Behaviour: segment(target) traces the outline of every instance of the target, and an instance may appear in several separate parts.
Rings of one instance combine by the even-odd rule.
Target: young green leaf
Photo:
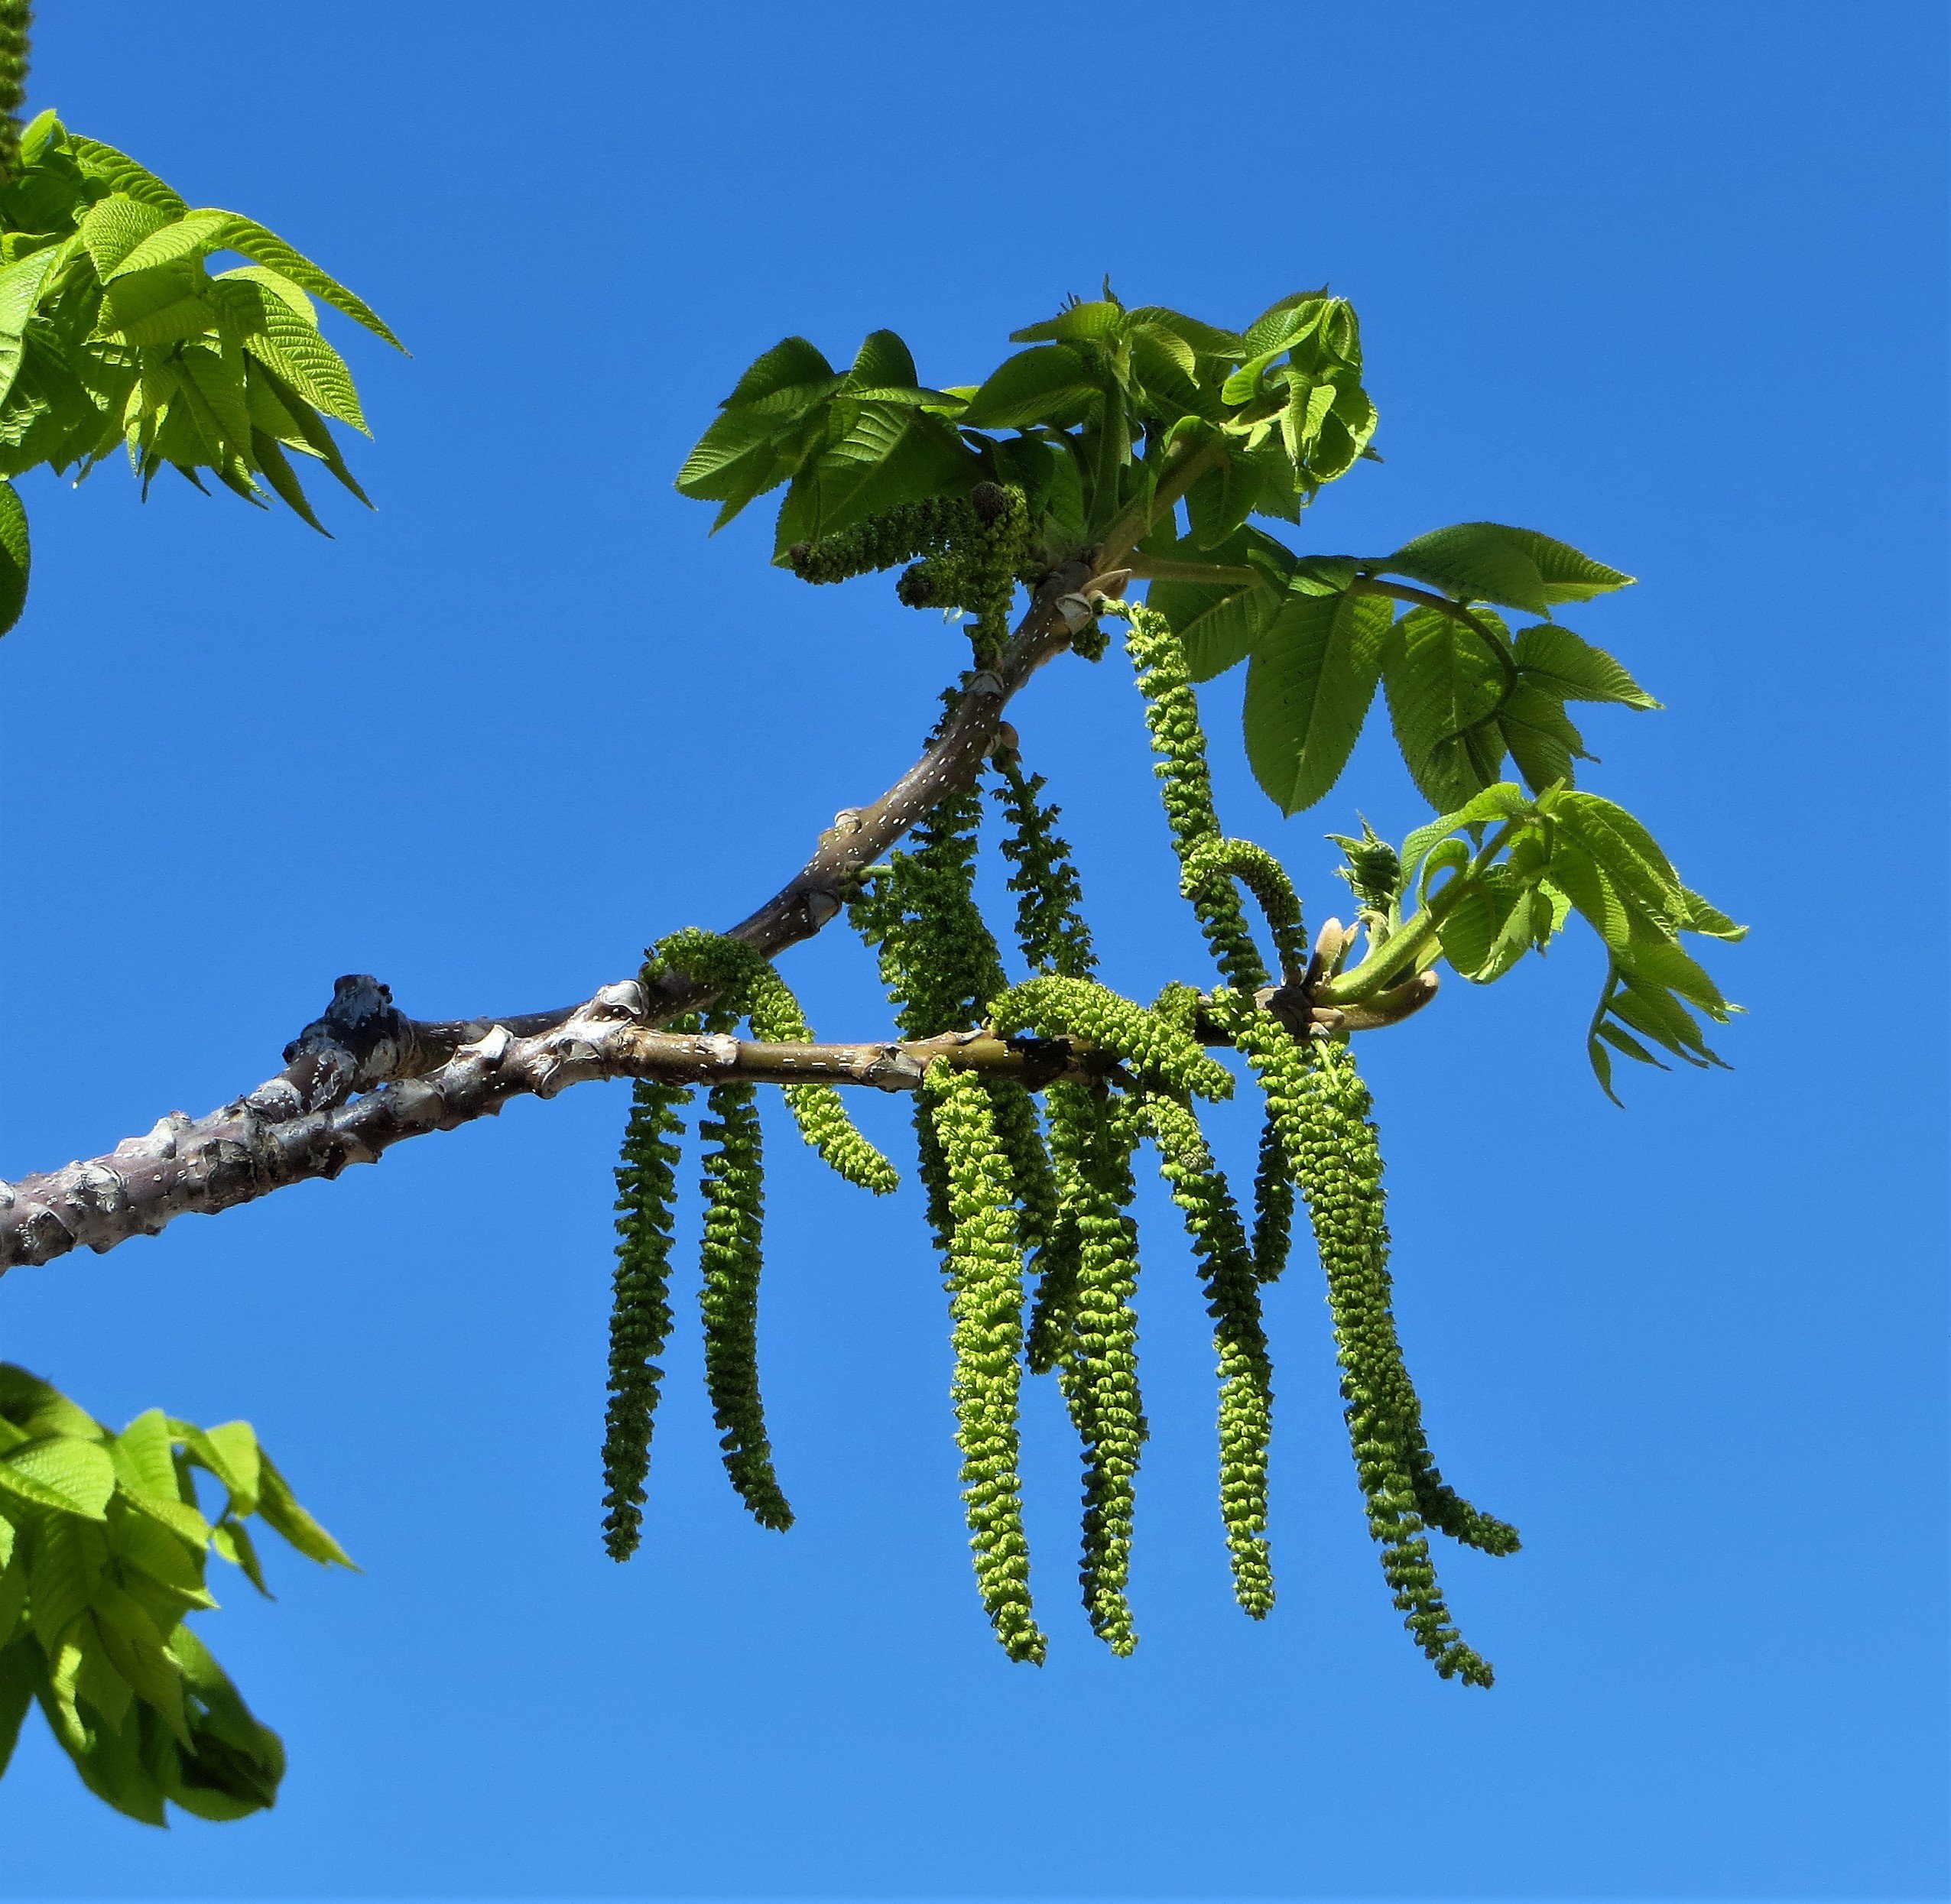
[[[1592,560],[1569,546],[1534,531],[1491,523],[1461,524],[1431,532],[1401,547],[1384,565],[1389,570],[1422,582],[1460,601],[1484,601],[1523,609],[1548,618],[1555,603],[1581,600],[1629,584],[1632,578]]]
[[[4,634],[18,621],[28,598],[31,552],[25,509],[11,482],[0,480],[0,634]]]
[[[1515,657],[1520,672],[1534,685],[1563,700],[1618,703],[1641,710],[1658,709],[1661,704],[1640,688],[1626,670],[1609,654],[1556,623],[1540,623],[1523,629],[1516,638]]]
[[[1376,689],[1382,640],[1389,627],[1392,609],[1386,598],[1349,593],[1326,597],[1292,592],[1267,621],[1256,644],[1248,678],[1244,720],[1249,762],[1262,789],[1290,816],[1321,800],[1339,778],[1358,738]]]
[[[116,262],[112,271],[103,270],[97,258],[97,271],[105,281],[186,258],[200,258],[223,246],[226,228],[232,220],[232,214],[220,210],[206,209],[188,212],[183,218],[153,229]]]
[[[36,1439],[0,1455],[0,1490],[27,1503],[99,1521],[105,1517],[106,1506],[116,1485],[114,1467],[109,1450],[99,1442],[58,1435]]]
[[[120,264],[148,237],[174,222],[170,214],[157,204],[114,192],[96,203],[81,220],[78,233],[99,278],[106,281]]]
[[[1010,333],[1010,342],[1025,343],[1055,342],[1099,341],[1115,336],[1128,318],[1122,307],[1115,302],[1102,300],[1071,304],[1053,318]]]
[[[85,175],[105,182],[113,193],[142,203],[163,212],[166,218],[181,217],[189,209],[187,202],[159,178],[123,153],[99,141],[70,132],[67,135],[67,148]]]
[[[1460,806],[1485,785],[1495,781],[1504,751],[1502,737],[1491,725],[1505,683],[1504,674],[1484,639],[1452,615],[1429,607],[1414,608],[1388,631],[1381,645],[1381,669],[1392,725],[1406,765],[1420,790],[1440,811]]]
[[[330,304],[404,353],[405,345],[368,305],[271,232],[253,220],[232,213],[222,230],[221,245],[278,273]]]
[[[1080,355],[1065,345],[1053,344],[1027,349],[1005,360],[977,390],[959,420],[965,427],[978,430],[1025,428],[1038,423],[1062,427],[1080,420],[1091,403],[1099,397],[1099,387]]]

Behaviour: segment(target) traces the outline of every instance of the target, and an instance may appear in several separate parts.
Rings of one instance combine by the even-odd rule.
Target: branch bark
[[[340,978],[329,1008],[285,1049],[284,1069],[252,1091],[199,1120],[173,1111],[144,1136],[125,1140],[113,1152],[0,1186],[0,1270],[48,1261],[82,1245],[101,1253],[135,1235],[154,1234],[179,1214],[220,1211],[297,1181],[336,1176],[349,1163],[374,1160],[395,1141],[495,1113],[513,1095],[545,1096],[587,1077],[670,1074],[642,1068],[673,1054],[619,1040],[619,1023],[638,1037],[709,1001],[709,989],[673,974],[647,996],[631,981],[635,1007],[622,1011],[616,985],[582,1004],[497,1019],[418,1022],[397,1010],[388,988],[367,975]],[[917,764],[869,806],[843,812],[820,838],[813,856],[782,888],[731,931],[768,958],[815,934],[842,910],[848,886],[944,797],[972,783],[1011,697],[1093,619],[1095,566],[1079,557],[1047,578],[995,665],[966,680],[959,702]]]
[[[920,1042],[784,1046],[667,1033],[659,1027],[710,1001],[709,989],[675,973],[647,988],[635,979],[606,987],[581,1005],[495,1019],[419,1022],[398,1011],[386,986],[364,975],[338,980],[330,1007],[284,1050],[284,1069],[252,1091],[198,1120],[176,1111],[112,1152],[0,1186],[0,1270],[47,1263],[82,1246],[100,1254],[188,1214],[213,1214],[301,1181],[335,1179],[349,1163],[374,1162],[397,1142],[496,1114],[515,1097],[550,1098],[581,1081],[625,1076],[713,1082],[732,1076],[911,1089],[935,1059],[1040,1086],[1061,1076],[1103,1076],[1109,1066],[1086,1049],[969,1030]],[[940,734],[907,774],[868,807],[842,812],[794,877],[731,932],[768,958],[816,934],[842,910],[850,884],[944,798],[969,786],[996,741],[1003,708],[1040,667],[1063,651],[1129,575],[1080,557],[1048,578],[994,668],[973,675]],[[1271,988],[1258,1001],[1295,1030],[1360,1030],[1398,1021],[1434,994],[1435,975],[1424,972],[1357,1007],[1318,1007],[1308,986]]]

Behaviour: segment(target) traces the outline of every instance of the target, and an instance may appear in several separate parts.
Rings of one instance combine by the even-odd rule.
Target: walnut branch
[[[1114,1067],[1086,1048],[969,1031],[911,1043],[767,1044],[667,1033],[658,1028],[709,1000],[711,993],[680,973],[647,987],[632,979],[573,1007],[498,1019],[417,1022],[396,1009],[388,988],[366,975],[339,979],[329,1008],[285,1049],[285,1069],[255,1090],[198,1120],[176,1111],[112,1152],[0,1186],[0,1270],[47,1263],[81,1246],[101,1254],[135,1236],[156,1234],[180,1215],[216,1213],[297,1182],[336,1178],[349,1163],[374,1162],[396,1142],[492,1115],[517,1096],[552,1097],[575,1082],[624,1075],[706,1082],[732,1077],[911,1089],[935,1059],[1040,1086],[1061,1076],[1102,1076]],[[959,705],[920,760],[872,806],[842,815],[797,874],[732,932],[768,958],[815,934],[841,910],[849,884],[945,797],[970,785],[996,741],[1003,707],[1040,665],[1061,652],[1125,578],[1079,558],[1050,577],[995,665],[967,680]],[[1296,1031],[1369,1030],[1409,1015],[1434,994],[1435,975],[1423,972],[1357,1006],[1318,1006],[1308,983],[1271,988],[1258,1001]],[[1223,1032],[1206,1027],[1209,1043],[1226,1043]]]
[[[814,1082],[898,1091],[914,1088],[933,1062],[1040,1088],[1060,1079],[1118,1075],[1115,1060],[1081,1041],[1001,1037],[983,1028],[906,1043],[770,1043],[660,1030],[651,1019],[662,1002],[636,980],[607,987],[557,1025],[524,1036],[495,1023],[427,1074],[380,1079],[349,1101],[293,1114],[284,1077],[196,1121],[176,1112],[108,1153],[0,1187],[0,1269],[44,1263],[83,1246],[102,1254],[136,1235],[155,1234],[180,1215],[216,1213],[301,1181],[335,1179],[349,1163],[374,1162],[398,1141],[493,1115],[518,1096],[553,1097],[574,1083],[624,1076],[709,1083],[737,1078],[781,1084]],[[1303,985],[1269,988],[1258,1002],[1294,1029],[1366,1030],[1408,1016],[1435,993],[1435,975],[1425,972],[1356,1008],[1318,1007]],[[385,988],[368,977],[340,980],[339,996],[358,999],[368,1027],[412,1023],[392,1010]],[[390,1040],[375,1032],[375,1061],[383,1061]],[[1229,1043],[1223,1030],[1202,1027],[1207,1043]]]

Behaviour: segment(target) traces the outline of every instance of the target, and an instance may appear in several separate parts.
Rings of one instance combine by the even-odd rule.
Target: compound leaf
[[[1327,597],[1293,591],[1266,622],[1255,645],[1247,684],[1244,718],[1248,753],[1255,778],[1284,813],[1291,815],[1315,804],[1333,786],[1348,761],[1372,700],[1380,669],[1380,650],[1392,612],[1386,598],[1347,593]]]

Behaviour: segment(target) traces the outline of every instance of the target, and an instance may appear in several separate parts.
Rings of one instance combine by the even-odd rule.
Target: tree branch
[[[935,1062],[1040,1088],[1060,1079],[1099,1079],[1118,1074],[1115,1060],[1084,1041],[1001,1037],[983,1028],[904,1043],[770,1043],[659,1030],[650,1020],[658,999],[637,980],[605,988],[558,1025],[522,1037],[496,1023],[427,1074],[380,1079],[350,1102],[281,1117],[283,1077],[197,1121],[171,1112],[144,1136],[125,1140],[111,1153],[0,1187],[0,1270],[45,1263],[81,1246],[102,1254],[137,1235],[154,1235],[183,1214],[215,1214],[298,1182],[335,1179],[349,1164],[373,1162],[398,1141],[494,1115],[515,1097],[552,1098],[575,1083],[625,1076],[706,1084],[739,1079],[781,1084],[820,1082],[898,1091],[914,1089]],[[1306,986],[1270,988],[1256,1001],[1295,1030],[1351,1031],[1400,1021],[1434,996],[1435,975],[1426,972],[1357,1008],[1319,1006]],[[387,988],[365,977],[339,981],[338,991],[384,1001]],[[1201,1024],[1209,1044],[1231,1043],[1223,1030]]]
[[[396,1142],[495,1114],[517,1096],[552,1097],[574,1083],[621,1075],[706,1082],[733,1077],[912,1089],[934,1060],[1039,1087],[1062,1076],[1103,1077],[1115,1066],[1086,1046],[966,1031],[911,1043],[773,1044],[664,1033],[658,1027],[710,1001],[711,991],[680,973],[648,986],[628,980],[575,1007],[496,1020],[415,1021],[396,1009],[388,988],[368,975],[340,978],[328,1010],[284,1050],[285,1069],[255,1090],[198,1120],[176,1111],[109,1153],[0,1186],[0,1270],[47,1263],[81,1246],[100,1254],[189,1213],[213,1214],[298,1182],[334,1179],[351,1163],[374,1162]],[[1037,669],[1066,647],[1125,577],[1079,558],[1048,579],[996,665],[966,681],[959,704],[916,765],[868,808],[842,813],[800,871],[731,933],[768,957],[814,935],[841,910],[849,884],[945,797],[970,785],[996,741],[1003,707]],[[1434,994],[1435,975],[1427,972],[1356,1007],[1317,1005],[1310,985],[1270,988],[1258,1001],[1297,1033],[1366,1030],[1399,1021]],[[1207,1026],[1207,1043],[1228,1043],[1224,1032]]]

